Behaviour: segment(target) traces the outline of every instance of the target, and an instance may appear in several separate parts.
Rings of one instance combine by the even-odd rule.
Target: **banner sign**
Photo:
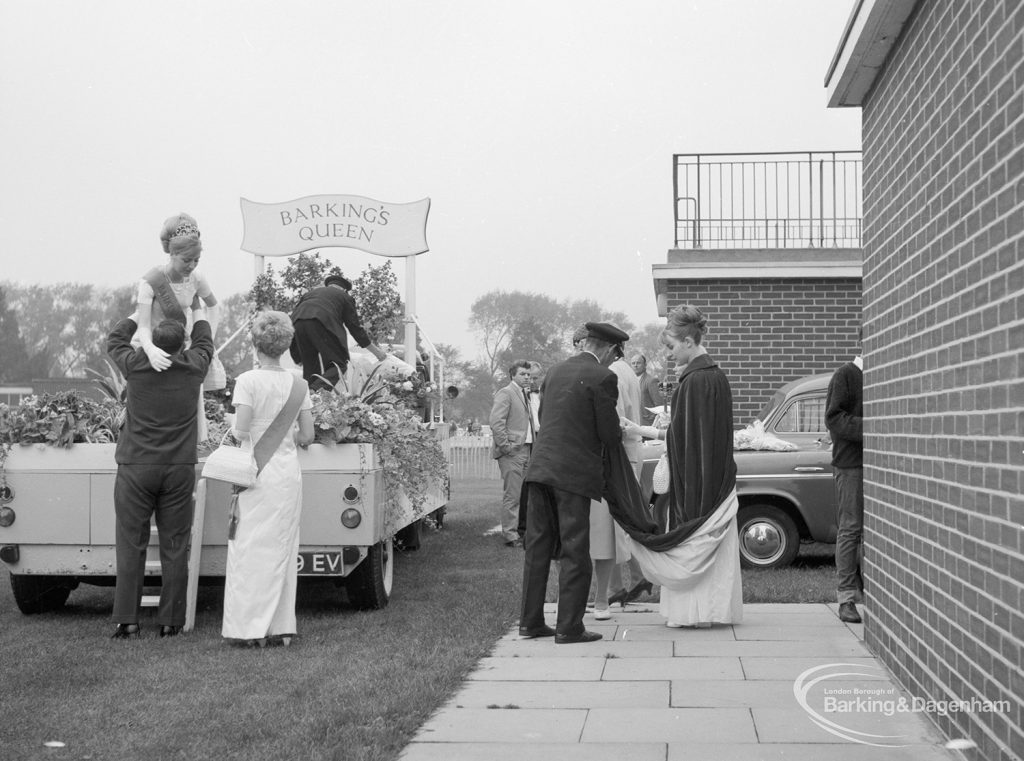
[[[430,203],[429,198],[406,204],[387,203],[364,197],[348,195],[319,195],[281,203],[267,204],[240,199],[244,230],[241,248],[253,254],[267,256],[287,256],[322,247],[347,247],[389,257],[404,257],[427,252],[426,224]]]

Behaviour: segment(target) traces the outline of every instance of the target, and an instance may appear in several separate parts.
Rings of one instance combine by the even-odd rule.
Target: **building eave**
[[[866,97],[871,90],[889,55],[919,0],[857,0],[827,72],[825,82],[828,95],[828,107],[851,107],[862,106]]]

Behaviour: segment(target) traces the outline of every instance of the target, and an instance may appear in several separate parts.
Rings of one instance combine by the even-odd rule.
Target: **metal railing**
[[[675,248],[857,248],[861,246],[862,201],[861,190],[862,160],[860,150],[796,153],[673,154],[673,176],[675,232]]]

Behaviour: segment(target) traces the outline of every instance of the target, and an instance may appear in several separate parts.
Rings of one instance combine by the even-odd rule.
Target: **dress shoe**
[[[631,602],[639,598],[642,593],[651,594],[653,589],[653,583],[645,579],[629,590],[626,596],[624,603]]]
[[[609,596],[608,602],[610,606],[617,603],[624,608],[628,592],[623,588]]]
[[[555,630],[547,625],[538,628],[520,627],[519,630],[519,637],[524,639],[533,638],[548,637],[555,636]]]
[[[160,638],[177,636],[183,628],[179,626],[161,625],[159,634]]]
[[[521,539],[515,539],[517,540],[506,541],[504,546],[511,548],[520,548],[525,547]]]
[[[610,620],[611,616],[610,609],[608,608],[595,608],[594,613],[594,620]]]
[[[117,624],[114,634],[110,637],[113,639],[132,639],[140,637],[140,628],[138,624]]]
[[[555,644],[566,644],[587,643],[597,641],[602,639],[602,634],[585,630],[579,634],[571,635],[555,634]]]
[[[685,624],[672,621],[666,621],[666,627],[671,628],[681,628],[704,629],[708,629],[712,628],[712,623],[708,622],[701,622],[690,624]]]
[[[857,610],[855,603],[851,601],[840,604],[838,612],[840,620],[847,623],[862,623],[862,619]]]

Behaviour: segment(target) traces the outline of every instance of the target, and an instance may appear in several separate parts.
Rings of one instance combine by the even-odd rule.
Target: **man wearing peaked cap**
[[[597,339],[613,345],[622,343],[628,341],[630,337],[629,335],[614,325],[609,323],[587,322],[584,327],[587,329],[588,337]]]
[[[604,485],[602,450],[620,445],[621,433],[616,405],[618,395],[617,376],[607,368],[616,357],[615,348],[629,336],[609,323],[586,323],[587,335],[578,341],[579,354],[550,368],[541,387],[540,430],[544,432],[536,438],[525,477],[527,493],[524,576],[519,634],[522,638],[554,636],[557,644],[592,642],[600,639],[602,635],[584,630],[583,621],[592,573],[589,542],[590,500],[601,499]],[[557,624],[553,630],[545,624],[543,609],[551,559],[557,553],[560,561]]]
[[[373,343],[360,323],[354,299],[350,294],[352,283],[341,274],[332,274],[325,279],[323,286],[312,289],[300,298],[291,315],[295,330],[290,350],[291,359],[303,367],[303,375],[312,389],[334,387],[347,369],[349,361],[348,331],[360,347],[366,348],[379,360],[383,360],[386,354]]]

